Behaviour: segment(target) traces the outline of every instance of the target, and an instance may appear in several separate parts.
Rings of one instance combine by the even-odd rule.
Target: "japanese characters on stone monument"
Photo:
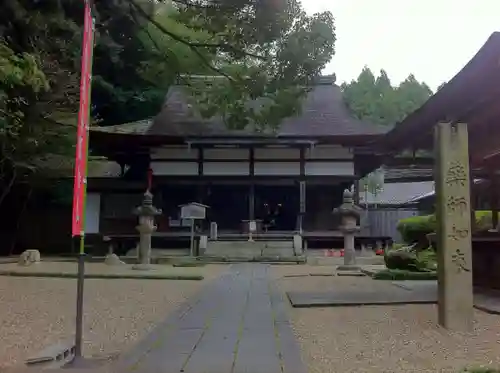
[[[436,128],[435,140],[436,162],[435,176],[436,186],[436,202],[438,253],[438,295],[439,323],[446,328],[456,330],[467,331],[473,329],[473,298],[472,275],[470,194],[469,175],[468,134],[466,123],[439,123]]]

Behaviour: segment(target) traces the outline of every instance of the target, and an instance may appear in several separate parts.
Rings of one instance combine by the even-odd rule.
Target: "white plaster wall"
[[[249,175],[250,166],[249,162],[245,162],[204,162],[203,167],[203,174],[209,176],[232,176]]]
[[[198,162],[168,162],[154,161],[156,162],[151,162],[150,166],[152,170],[154,175],[164,175],[183,176],[198,175]]]
[[[344,147],[336,145],[319,145],[314,147],[306,149],[305,159],[352,159],[353,155],[349,148]]]
[[[257,159],[294,159],[298,160],[300,157],[300,150],[293,148],[256,148],[254,151],[254,157],[257,161]]]
[[[157,148],[151,151],[151,159],[191,159],[196,160],[198,157],[198,149],[194,148],[190,148],[187,146],[172,146],[166,147]]]
[[[300,175],[300,162],[255,162],[254,167],[254,175],[263,176],[274,176],[279,175],[283,176],[288,175]]]
[[[85,233],[92,234],[99,233],[100,208],[101,199],[101,195],[98,193],[88,193],[86,199],[85,222]]]
[[[240,160],[249,160],[250,154],[249,149],[234,149],[216,148],[211,149],[204,149],[203,154],[205,160],[225,160],[229,159]]]
[[[305,174],[312,176],[350,176],[354,175],[354,163],[346,161],[347,162],[321,162],[307,161],[305,167]]]

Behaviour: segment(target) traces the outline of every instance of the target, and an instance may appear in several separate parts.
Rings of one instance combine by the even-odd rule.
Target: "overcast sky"
[[[398,83],[412,72],[418,80],[424,81],[433,89],[454,76],[472,57],[494,31],[500,31],[500,0],[477,0],[471,1],[439,0],[302,0],[304,8],[310,13],[326,10],[330,10],[336,19],[337,36],[336,53],[332,61],[326,69],[324,73],[336,73],[338,82],[349,81],[356,78],[365,64],[375,72],[385,68],[394,85]]]

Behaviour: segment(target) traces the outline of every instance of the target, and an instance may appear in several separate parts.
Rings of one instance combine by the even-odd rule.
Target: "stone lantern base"
[[[361,269],[362,268],[358,265],[354,264],[355,265],[340,265],[335,269],[338,271],[360,271]]]
[[[153,270],[154,268],[151,264],[143,263],[139,263],[132,266],[133,271],[134,270],[139,270],[144,271]]]

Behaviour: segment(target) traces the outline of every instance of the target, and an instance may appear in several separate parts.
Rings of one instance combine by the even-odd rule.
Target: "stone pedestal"
[[[126,264],[122,261],[120,259],[116,254],[112,253],[107,255],[106,256],[104,262],[106,265],[113,266],[118,266]]]
[[[210,225],[210,240],[215,241],[218,239],[218,227],[216,222],[211,222]]]
[[[133,213],[139,217],[139,223],[136,227],[140,235],[138,254],[139,263],[133,267],[133,269],[144,270],[150,269],[151,259],[151,241],[152,233],[158,228],[154,223],[154,217],[162,213],[161,211],[152,205],[153,195],[148,191],[144,194],[143,203]]]
[[[28,266],[32,264],[36,264],[40,262],[41,260],[40,252],[37,250],[25,250],[20,256],[18,261],[18,265],[23,266]]]
[[[303,255],[303,243],[302,236],[297,234],[293,236],[293,241],[294,253],[296,256],[300,256]]]
[[[436,186],[437,246],[438,260],[438,319],[440,324],[447,329],[462,331],[471,331],[473,327],[473,294],[472,271],[471,238],[471,219],[468,146],[468,133],[466,123],[439,123],[436,128],[435,140],[436,158]]]
[[[359,219],[362,209],[358,206],[354,204],[352,193],[348,190],[345,190],[343,196],[343,204],[334,210],[333,213],[339,215],[341,218],[341,225],[339,229],[342,233],[344,237],[344,266],[339,266],[336,270],[351,270],[360,269],[356,266],[355,249],[355,234],[361,229],[357,224],[357,220]]]

